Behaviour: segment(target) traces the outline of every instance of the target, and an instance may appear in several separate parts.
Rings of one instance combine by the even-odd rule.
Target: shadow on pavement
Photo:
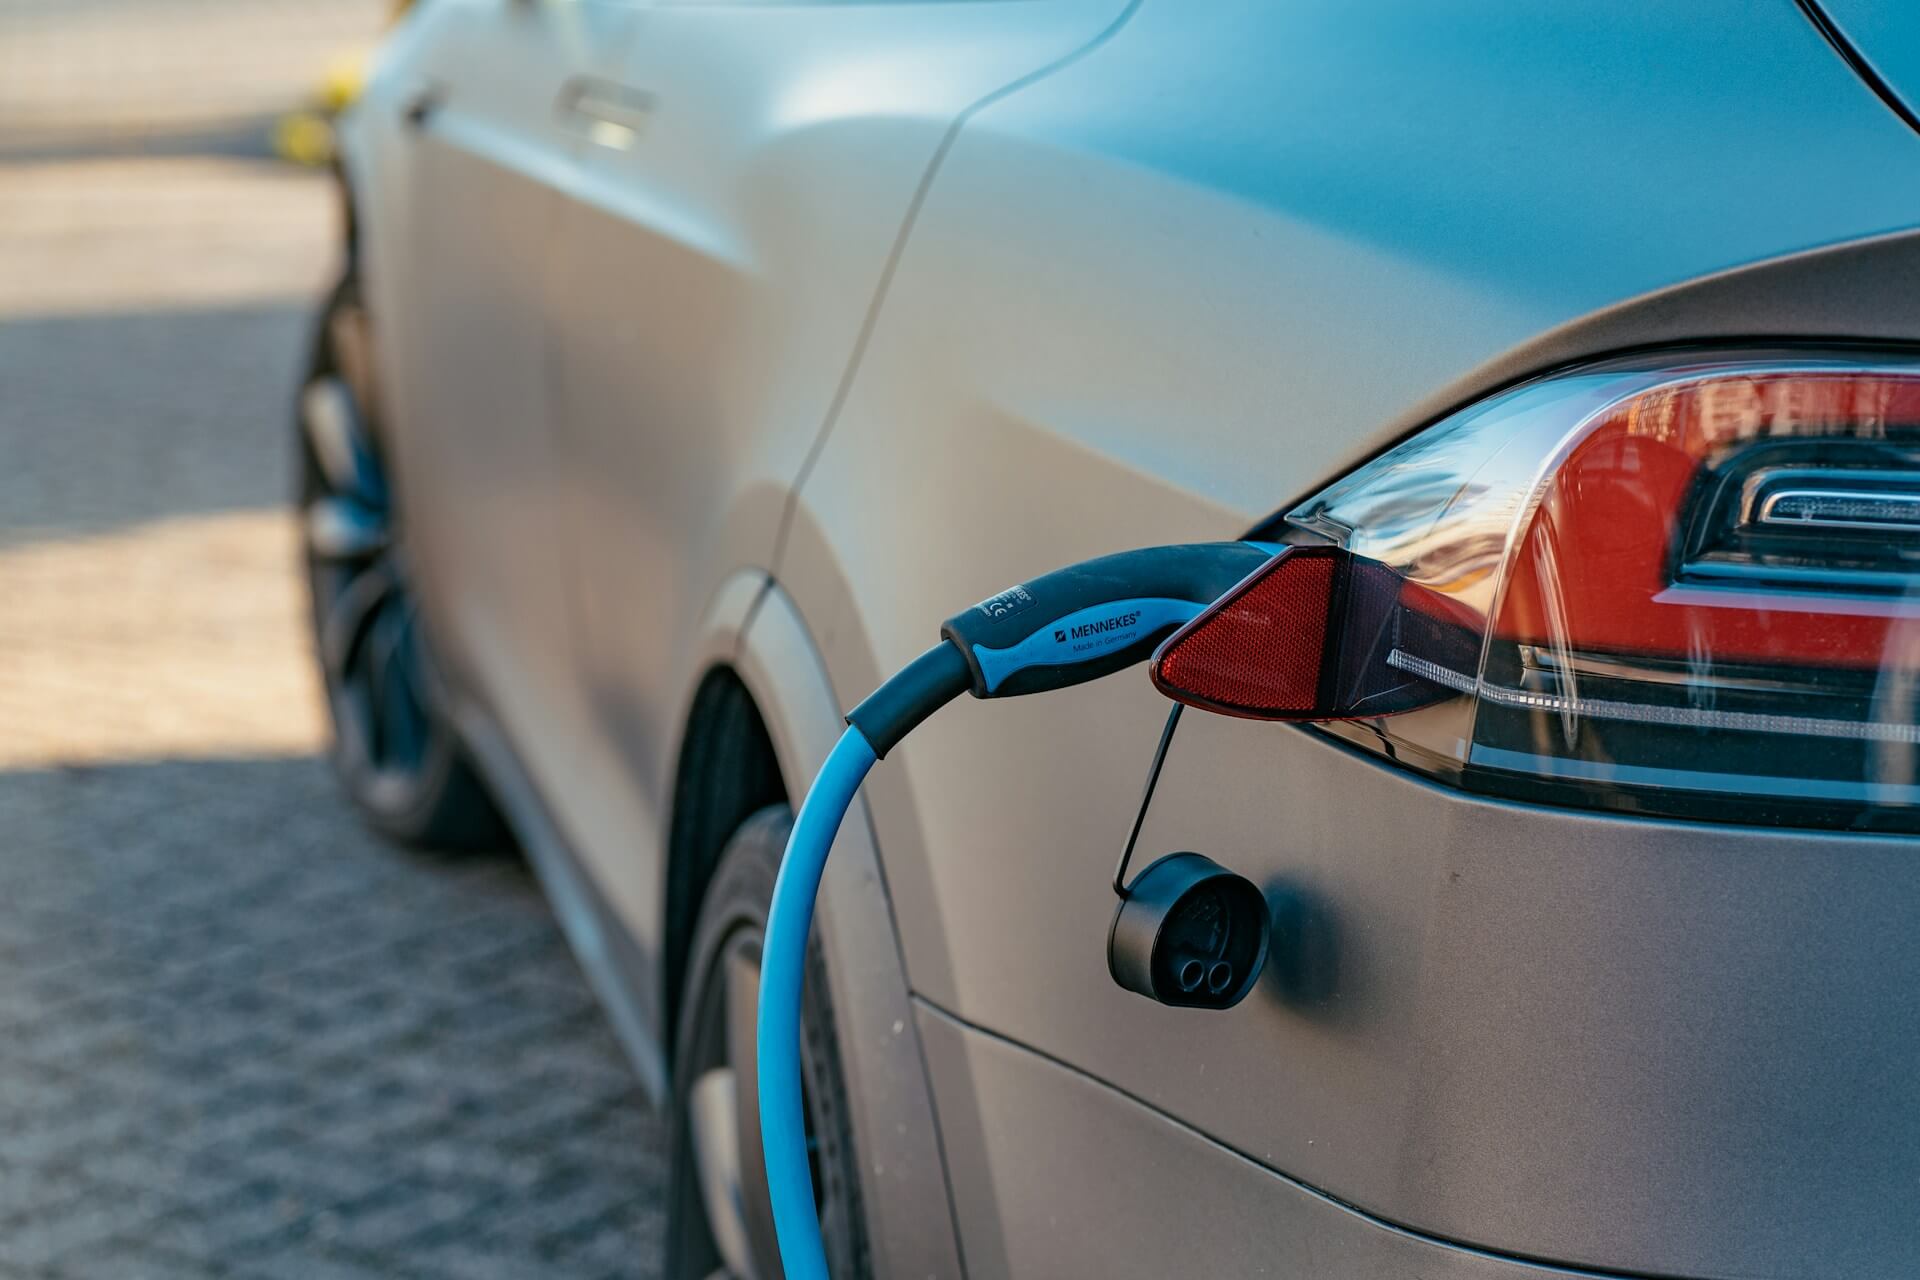
[[[0,548],[34,540],[121,529],[166,517],[286,506],[293,491],[293,397],[315,304],[304,300],[240,306],[21,317],[0,320],[0,443],[6,475],[0,482]]]
[[[279,116],[252,116],[228,120],[178,122],[171,125],[103,127],[50,133],[44,130],[12,135],[0,126],[0,166],[80,160],[197,156],[282,163],[273,150],[272,135]]]
[[[0,1270],[12,1275],[599,1276],[652,1274],[656,1267],[662,1136],[526,868],[513,857],[448,858],[406,853],[380,843],[357,826],[320,760],[292,758],[163,761],[0,773],[0,1232]]]

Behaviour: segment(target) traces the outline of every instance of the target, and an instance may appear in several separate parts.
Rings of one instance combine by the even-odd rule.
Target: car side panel
[[[574,3],[516,4],[486,0],[441,0],[416,10],[379,61],[342,134],[363,203],[361,269],[375,303],[373,318],[381,359],[386,460],[396,479],[399,519],[435,649],[457,681],[486,700],[532,767],[548,779],[565,743],[567,719],[578,717],[567,584],[553,512],[558,482],[545,357],[551,322],[550,252],[561,209],[556,189],[574,162],[578,141],[559,126],[552,105],[563,87],[611,53],[592,6]]]
[[[577,696],[592,713],[552,785],[581,852],[646,954],[658,955],[665,897],[662,845],[685,699],[699,678],[696,625],[706,598],[735,569],[772,563],[791,487],[835,395],[921,180],[957,116],[973,103],[1097,39],[1126,8],[1126,0],[951,0],[947,3],[891,5],[706,3],[631,7],[631,52],[597,91],[628,105],[636,133],[592,150],[567,184],[555,266],[556,320],[550,362],[565,470],[548,510],[580,574]]]
[[[819,636],[838,688],[860,692],[925,648],[939,619],[1036,571],[1125,546],[1237,534],[1451,403],[1560,360],[1686,335],[1920,337],[1898,286],[1855,295],[1821,282],[1819,261],[1912,263],[1920,142],[1859,83],[1792,6],[1613,4],[1373,5],[1360,23],[1351,4],[1152,1],[1097,53],[975,116],[945,158],[891,285],[853,389],[803,490],[778,574]],[[868,784],[915,990],[942,1009],[1101,1078],[1297,1179],[1395,1222],[1529,1256],[1678,1273],[1792,1275],[1832,1265],[1860,1274],[1920,1247],[1876,1205],[1841,1214],[1834,1149],[1807,1147],[1769,1167],[1754,1144],[1719,1176],[1692,1159],[1635,1160],[1687,1089],[1704,1088],[1736,1040],[1720,1039],[1649,1112],[1608,1057],[1610,1033],[1653,1051],[1670,1024],[1603,1001],[1604,983],[1566,990],[1547,935],[1535,933],[1499,967],[1469,963],[1524,926],[1527,903],[1503,897],[1469,920],[1450,916],[1447,886],[1496,816],[1287,731],[1235,745],[1212,733],[1176,748],[1197,777],[1233,778],[1156,835],[1157,853],[1191,845],[1275,887],[1308,864],[1342,876],[1331,908],[1362,949],[1348,1024],[1302,1026],[1277,997],[1222,1018],[1170,1013],[1113,987],[1103,963],[1111,871],[1165,710],[1142,679],[1121,679],[1032,701],[953,707],[916,734]],[[1657,885],[1665,848],[1697,847],[1694,832],[1548,815],[1501,846],[1492,884],[1554,849],[1541,892],[1557,925],[1580,921],[1584,840],[1636,862],[1630,898]],[[1737,875],[1752,835],[1718,832],[1696,890],[1714,936],[1730,944],[1781,901],[1756,890],[1714,902],[1714,875]],[[1497,1081],[1525,1113],[1571,1105],[1586,1119],[1580,1161],[1570,1166],[1539,1126],[1489,1124]],[[1533,1015],[1510,1030],[1526,1049],[1502,1063],[1483,1007],[1519,974]],[[1814,1048],[1793,1085],[1743,1095],[1813,1123]],[[1604,1095],[1628,1118],[1608,1149],[1587,1106]],[[1829,1031],[1879,1036],[1868,992]],[[1652,920],[1626,943],[1659,952],[1680,940]],[[1828,975],[1896,958],[1862,941]],[[1871,1156],[1903,1188],[1910,1165],[1883,1143]],[[1577,1040],[1554,1039],[1556,1009],[1590,1020]],[[1471,1086],[1444,1068],[1457,1060],[1488,1074]],[[1602,908],[1613,927],[1634,918],[1623,899]],[[1791,1198],[1803,1176],[1824,1188],[1812,1201]],[[1440,971],[1428,949],[1453,928]],[[1769,873],[1801,863],[1781,845]]]
[[[1271,1277],[1275,1280],[1578,1280],[1589,1273],[1509,1259],[1404,1232],[1275,1173],[1102,1083],[920,1003],[917,1017],[929,1052],[970,1280],[1044,1276],[1052,1280],[1160,1280],[1166,1277]]]

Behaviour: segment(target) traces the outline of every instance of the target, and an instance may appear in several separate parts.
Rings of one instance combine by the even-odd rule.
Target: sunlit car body
[[[341,132],[354,290],[325,372],[352,366],[384,474],[377,489],[408,601],[381,654],[433,640],[414,721],[386,769],[343,728],[345,769],[363,805],[399,834],[438,836],[408,762],[469,760],[529,850],[646,1083],[685,1115],[707,1234],[674,1264],[770,1274],[748,1136],[713,1134],[741,1095],[737,1042],[681,1079],[703,902],[727,840],[757,809],[798,796],[857,698],[935,639],[938,620],[1028,574],[1123,547],[1245,535],[1414,431],[1521,381],[1631,351],[1755,359],[1920,340],[1920,139],[1903,116],[1900,16],[1869,6],[1595,5],[973,0],[893,4],[431,0],[398,29]],[[1280,923],[1272,981],[1231,1014],[1170,1011],[1116,988],[1104,966],[1110,876],[1165,709],[1145,680],[1120,678],[1049,698],[946,711],[876,774],[831,866],[819,934],[850,1124],[856,1268],[877,1275],[1693,1276],[1882,1276],[1920,1269],[1920,1079],[1917,1075],[1920,873],[1910,838],[1773,824],[1486,796],[1393,765],[1351,735],[1188,715],[1142,834],[1155,852],[1196,848],[1265,887]],[[357,633],[336,619],[329,654],[340,705]],[[321,520],[321,558],[371,554]],[[318,579],[324,643],[342,579]]]

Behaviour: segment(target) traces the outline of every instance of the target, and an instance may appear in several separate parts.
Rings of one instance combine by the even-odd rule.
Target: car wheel
[[[780,1274],[759,1141],[754,1042],[761,946],[778,866],[793,819],[785,805],[767,808],[746,821],[730,839],[700,911],[687,968],[674,1059],[674,1100],[666,1277],[670,1280],[775,1280]],[[803,1083],[815,1194],[831,1273],[838,1280],[862,1280],[871,1275],[848,1107],[818,944],[810,949],[803,1016]]]
[[[437,685],[378,444],[369,322],[356,279],[349,273],[325,303],[297,406],[298,487],[315,641],[333,724],[332,762],[354,802],[378,830],[404,843],[447,849],[498,848],[510,843],[504,824],[438,707]]]

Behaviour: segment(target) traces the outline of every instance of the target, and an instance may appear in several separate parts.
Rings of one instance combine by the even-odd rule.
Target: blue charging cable
[[[1089,681],[1142,661],[1167,636],[1269,560],[1278,548],[1244,541],[1149,548],[1088,561],[1010,588],[947,621],[941,642],[892,677],[848,715],[849,727],[832,750],[800,808],[776,881],[763,947],[756,1039],[761,1133],[774,1225],[786,1280],[829,1280],[807,1149],[801,1063],[802,985],[814,904],[832,844],[866,774],[888,751],[935,711],[965,691],[987,699],[1046,691]]]
[[[804,1123],[800,1048],[803,974],[814,905],[830,848],[863,779],[879,757],[859,728],[849,726],[829,755],[801,807],[777,876],[764,942],[756,1035],[761,1126],[771,1205],[786,1280],[828,1280],[823,1242],[815,1208]]]

